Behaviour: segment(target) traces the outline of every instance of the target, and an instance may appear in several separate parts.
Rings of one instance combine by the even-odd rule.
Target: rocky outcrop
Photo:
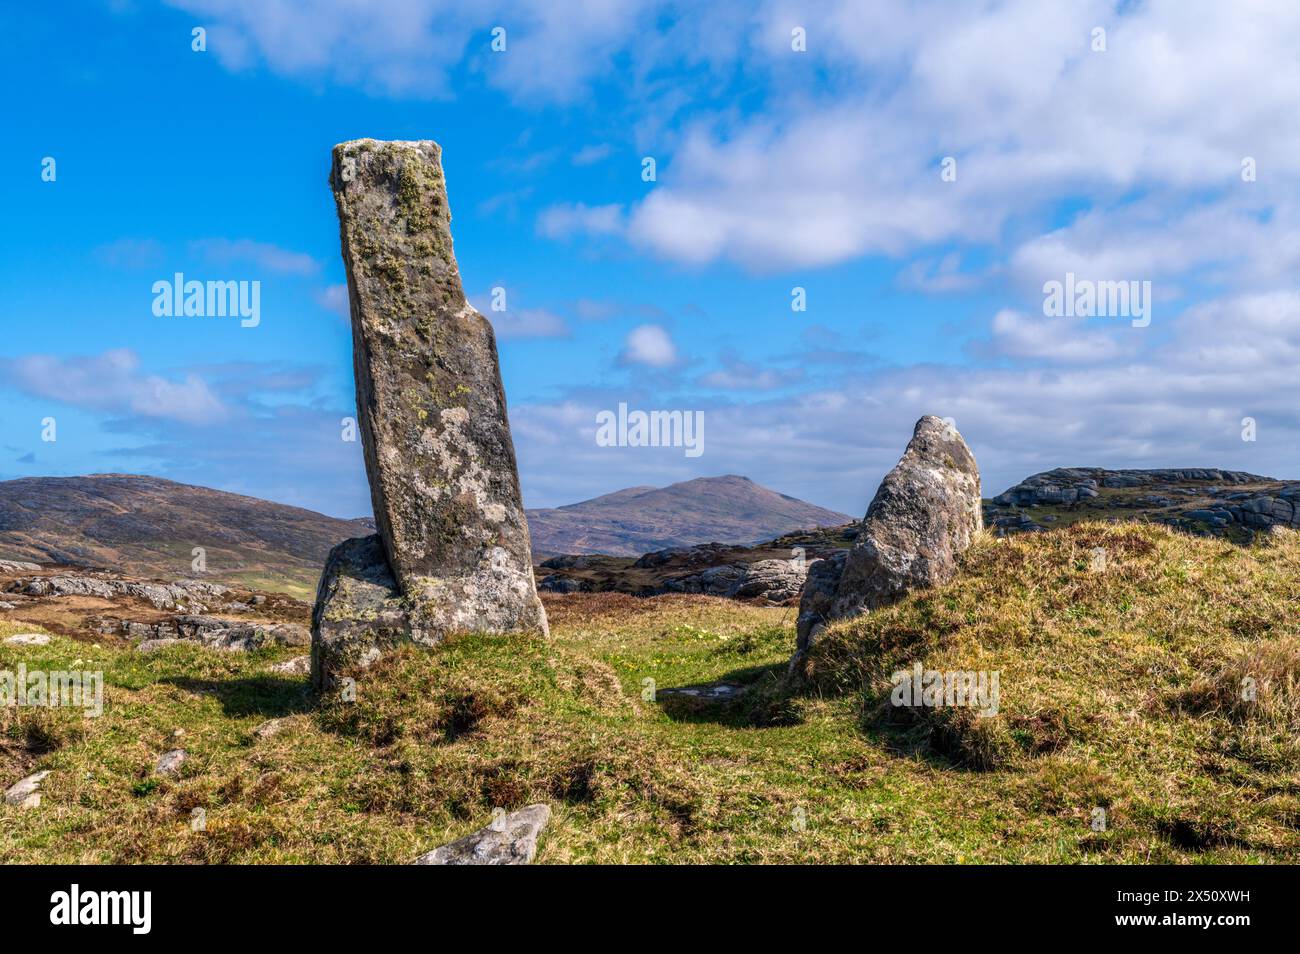
[[[807,571],[806,564],[799,560],[761,560],[750,563],[734,563],[711,567],[701,572],[668,580],[664,586],[664,592],[695,593],[744,600],[761,600],[774,605],[782,605],[797,598],[803,585]]]
[[[1060,468],[1034,475],[993,498],[993,503],[998,506],[1031,506],[1068,504],[1097,497],[1099,488],[1133,488],[1184,483],[1196,481],[1227,485],[1264,482],[1269,479],[1243,472],[1200,468],[1133,470],[1107,470],[1099,468]]]
[[[1254,533],[1276,526],[1300,527],[1300,483],[1277,480],[1245,472],[1208,468],[1175,468],[1140,470],[1108,470],[1100,468],[1061,468],[1030,477],[993,498],[986,507],[985,519],[998,533],[1042,531],[1060,519],[1058,512],[1074,514],[1073,519],[1113,519],[1154,521],[1193,533],[1218,535],[1244,541]]]
[[[130,640],[154,644],[151,648],[159,648],[156,644],[171,640],[196,642],[210,648],[237,651],[250,651],[269,646],[306,646],[311,642],[310,632],[303,626],[293,623],[275,623],[242,621],[202,615],[180,615],[159,621],[149,622],[105,616],[100,617],[95,621],[98,631],[106,635],[117,635]]]
[[[420,856],[414,863],[418,865],[519,865],[531,863],[536,854],[538,838],[550,819],[550,808],[546,804],[538,803],[505,815],[486,827]]]
[[[902,458],[883,480],[868,509],[854,545],[836,577],[834,563],[827,561],[815,566],[801,599],[795,669],[816,636],[817,627],[831,620],[851,617],[897,600],[911,590],[943,584],[955,576],[958,559],[982,527],[980,479],[976,460],[955,428],[934,416],[922,417]]]
[[[231,591],[227,586],[201,581],[183,580],[172,583],[153,583],[92,575],[64,574],[15,580],[9,586],[13,592],[40,597],[87,596],[109,599],[120,597],[134,598],[147,602],[159,610],[182,609],[201,613],[212,607],[221,606]]]
[[[365,615],[348,620],[346,600],[359,593],[356,580],[379,573],[379,566],[361,567],[356,540],[341,545],[331,554],[318,593],[317,617],[329,626],[317,634],[322,651],[313,653],[313,681],[324,685],[330,675],[316,667],[369,658],[398,632],[388,595],[396,594],[407,613],[401,632],[416,642],[434,643],[453,631],[547,631],[546,617],[533,582],[530,549],[493,330],[465,298],[452,247],[447,192],[437,143],[360,140],[335,146],[331,179],[338,211],[351,310],[359,424],[381,548],[395,586],[387,596],[367,589],[364,598],[385,608],[377,627]],[[360,644],[346,647],[351,632]]]

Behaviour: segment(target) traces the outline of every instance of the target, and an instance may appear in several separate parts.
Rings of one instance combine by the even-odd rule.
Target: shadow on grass
[[[229,680],[211,680],[186,677],[171,677],[159,681],[192,692],[214,696],[222,706],[225,715],[235,717],[258,715],[281,717],[310,711],[315,708],[315,699],[308,684],[301,680],[272,676],[258,676]]]
[[[756,728],[795,725],[803,721],[794,692],[785,679],[787,663],[775,663],[767,665],[746,667],[729,672],[713,682],[659,689],[655,697],[661,709],[673,721],[691,723],[711,723],[740,728]]]

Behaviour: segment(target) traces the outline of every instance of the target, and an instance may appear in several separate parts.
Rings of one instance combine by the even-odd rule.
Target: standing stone
[[[900,461],[885,477],[869,507],[853,548],[838,566],[832,560],[813,565],[801,599],[797,651],[791,666],[797,670],[822,626],[832,620],[852,617],[892,602],[912,590],[944,584],[955,576],[958,557],[966,550],[982,526],[980,475],[975,459],[957,430],[937,417],[925,416],[918,421],[913,437]]]
[[[466,300],[453,251],[447,193],[437,143],[359,140],[335,146],[331,179],[338,210],[351,309],[358,416],[380,547],[406,614],[407,636],[431,644],[456,631],[548,631],[545,613],[534,587],[530,548],[493,329]],[[337,591],[329,567],[348,563],[332,555],[317,600],[324,601]],[[347,606],[317,607],[317,616],[337,622],[347,615]]]

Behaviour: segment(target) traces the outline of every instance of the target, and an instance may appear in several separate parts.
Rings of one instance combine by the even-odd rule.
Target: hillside
[[[0,783],[48,769],[38,810],[8,813],[0,830],[0,862],[239,863],[401,863],[490,822],[493,811],[545,800],[553,810],[536,863],[1231,863],[1300,861],[1300,624],[1293,610],[1300,565],[1300,534],[1281,532],[1250,548],[1153,525],[1081,523],[1043,533],[981,538],[967,554],[956,581],[832,629],[813,651],[814,683],[800,688],[783,681],[794,638],[792,610],[699,596],[547,595],[553,639],[481,635],[453,639],[432,653],[412,646],[383,658],[353,702],[305,694],[306,679],[271,668],[301,650],[274,647],[244,654],[182,643],[148,654],[86,638],[56,637],[46,646],[0,645],[0,669],[54,670],[72,662],[104,673],[110,705],[94,720],[68,709],[0,710]],[[1000,672],[1000,709],[987,719],[956,709],[915,710],[891,719],[880,702],[890,672],[915,662],[930,668]],[[150,768],[181,737],[189,756],[177,777],[159,778]],[[726,692],[672,691],[703,683],[734,687]],[[196,807],[206,812],[203,832],[188,824]]]
[[[191,567],[193,547],[205,548],[206,579],[280,591],[311,599],[329,549],[342,540],[375,532],[369,519],[345,520],[255,498],[146,476],[98,474],[86,476],[29,478],[0,482],[0,558],[107,568],[127,574],[168,579],[196,576]]]
[[[798,530],[847,524],[854,518],[767,489],[742,476],[729,475],[685,481],[661,488],[641,487],[631,488],[558,508],[527,510],[527,515],[535,560],[559,554],[605,554],[617,556],[637,556],[647,552],[713,542],[747,545],[772,539]]]

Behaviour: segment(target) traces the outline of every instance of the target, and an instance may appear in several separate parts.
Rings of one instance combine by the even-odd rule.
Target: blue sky
[[[443,146],[457,255],[468,295],[495,324],[527,506],[554,506],[625,487],[733,472],[819,504],[859,514],[923,412],[952,417],[977,453],[989,496],[1030,473],[1056,466],[1225,466],[1290,478],[1297,474],[1300,223],[1295,187],[1300,167],[1300,14],[1291,3],[1124,3],[610,3],[594,0],[457,5],[430,0],[273,4],[251,0],[12,5],[0,14],[0,51],[9,98],[0,168],[7,217],[0,239],[0,478],[113,471],[155,474],[353,517],[370,511],[359,446],[340,440],[340,419],[355,412],[337,223],[327,181],[330,147],[349,138],[435,139]],[[1044,316],[1042,284],[1070,272],[1091,280],[1152,282],[1152,323]],[[261,281],[261,322],[153,316],[151,286],[178,271],[193,279]],[[706,449],[597,447],[596,413],[624,401],[634,408],[703,410]],[[506,289],[507,312],[487,308],[493,286]],[[806,289],[807,311],[791,311],[792,288]],[[493,27],[506,28],[506,51],[491,51]],[[1256,441],[1241,440],[1244,416],[1256,419]],[[192,50],[192,28],[206,29],[206,51]],[[642,181],[645,156],[656,159],[657,181]],[[55,181],[42,181],[43,158],[55,158]],[[940,176],[946,156],[956,159],[956,181]],[[41,440],[47,417],[56,419],[57,441]]]

